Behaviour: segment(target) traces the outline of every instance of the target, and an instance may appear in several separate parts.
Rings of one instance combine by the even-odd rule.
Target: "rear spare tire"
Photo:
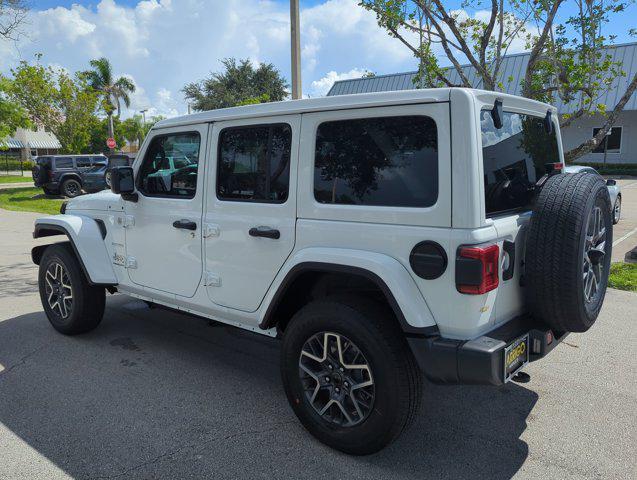
[[[548,179],[538,197],[531,219],[526,243],[525,270],[528,304],[535,317],[543,321],[557,331],[566,332],[582,332],[591,328],[599,313],[606,293],[612,248],[612,222],[610,198],[604,181],[599,175],[588,173],[556,175]]]

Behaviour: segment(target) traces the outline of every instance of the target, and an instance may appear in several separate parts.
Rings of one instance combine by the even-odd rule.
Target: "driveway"
[[[622,189],[622,212],[620,222],[614,226],[613,235],[613,247],[612,262],[623,261],[626,253],[637,246],[637,178],[633,178],[629,179],[616,180]]]
[[[174,479],[229,478],[474,479],[632,479],[637,471],[637,337],[633,320],[637,317],[637,294],[610,290],[598,322],[586,335],[573,334],[547,358],[528,367],[530,384],[509,384],[500,388],[426,385],[423,408],[413,428],[383,452],[369,457],[350,457],[333,451],[314,440],[298,423],[285,399],[278,373],[279,342],[230,327],[164,311],[148,309],[144,303],[118,295],[108,297],[106,316],[98,329],[86,335],[66,338],[52,330],[41,310],[36,285],[36,269],[30,262],[32,221],[38,215],[0,211],[0,475],[1,479]]]

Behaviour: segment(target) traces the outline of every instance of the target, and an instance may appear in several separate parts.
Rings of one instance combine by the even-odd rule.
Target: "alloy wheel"
[[[350,340],[344,336],[333,332],[321,332],[314,335],[304,343],[299,360],[299,372],[306,398],[318,414],[329,423],[344,427],[350,427],[358,424],[365,420],[373,409],[375,394],[375,386],[370,366],[360,349]]]
[[[595,206],[591,212],[587,226],[587,231],[585,241],[583,264],[583,280],[584,298],[588,304],[592,301],[600,290],[604,265],[604,258],[606,254],[606,227],[604,223],[603,213],[599,206]]]
[[[73,305],[73,292],[72,287],[68,273],[60,263],[56,262],[52,262],[47,268],[45,276],[45,288],[48,304],[52,311],[59,315],[63,319],[68,318],[71,313]]]
[[[621,198],[617,198],[615,202],[614,209],[613,208],[614,223],[618,223],[620,219],[621,213]]]

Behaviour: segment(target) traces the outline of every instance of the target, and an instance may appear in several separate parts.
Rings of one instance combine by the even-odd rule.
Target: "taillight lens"
[[[499,284],[499,247],[497,244],[488,246],[463,246],[459,248],[456,263],[456,282],[457,290],[462,293],[480,295],[488,292],[497,288]]]

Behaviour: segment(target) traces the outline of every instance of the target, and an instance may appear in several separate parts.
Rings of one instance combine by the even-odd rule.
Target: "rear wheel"
[[[418,410],[422,393],[422,375],[402,334],[392,321],[391,313],[372,302],[356,297],[333,299],[328,298],[309,303],[295,315],[286,330],[283,342],[281,370],[285,389],[290,405],[305,428],[323,443],[346,453],[361,455],[377,452],[397,438],[404,429],[411,424]]]
[[[81,194],[81,185],[79,181],[75,179],[67,179],[62,183],[61,190],[66,197],[73,198]]]
[[[50,246],[46,249],[41,259],[39,267],[39,291],[42,304],[47,317],[54,328],[61,333],[68,335],[73,335],[93,330],[101,321],[105,306],[105,288],[90,285],[72,249],[67,242]]]

